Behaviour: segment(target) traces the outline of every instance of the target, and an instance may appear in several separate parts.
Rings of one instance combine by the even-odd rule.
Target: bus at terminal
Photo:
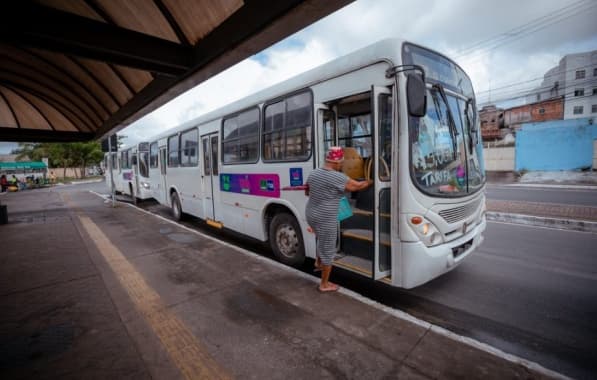
[[[316,258],[315,236],[305,219],[305,184],[310,172],[323,165],[325,152],[330,146],[343,146],[345,158],[342,171],[352,179],[372,179],[373,185],[365,191],[347,194],[354,215],[339,223],[338,251],[334,265],[398,287],[413,288],[455,268],[481,244],[486,226],[485,209],[483,151],[474,92],[469,77],[457,64],[439,53],[399,39],[381,41],[169,130],[149,140],[149,188],[152,197],[171,208],[176,220],[186,213],[205,220],[209,225],[234,231],[269,243],[277,259],[289,265],[299,265],[307,257]]]
[[[152,198],[149,180],[149,143],[145,142],[141,142],[131,147],[120,150],[118,152],[106,153],[104,160],[104,167],[108,169],[103,172],[107,183],[109,183],[111,174],[113,177],[115,191],[120,193],[129,195],[134,200],[143,200]],[[110,153],[112,156],[112,173],[110,171],[110,160],[107,158]]]

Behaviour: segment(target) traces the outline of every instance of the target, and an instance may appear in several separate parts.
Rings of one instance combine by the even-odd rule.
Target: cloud
[[[236,65],[184,94],[122,131],[132,138],[145,138],[213,110],[345,54],[384,38],[399,37],[437,50],[456,60],[470,76],[481,101],[488,98],[492,88],[519,83],[513,90],[528,90],[541,81],[527,83],[529,79],[542,77],[547,70],[557,65],[562,55],[597,49],[597,31],[594,21],[597,17],[597,2],[590,0],[511,0],[491,1],[461,0],[432,0],[415,2],[404,0],[358,0],[258,54]],[[468,56],[462,56],[463,49],[478,46]]]
[[[302,43],[279,44],[261,53],[259,58],[250,58],[243,61],[180,96],[124,129],[119,134],[128,136],[124,143],[129,146],[141,141],[146,141],[155,135],[173,127],[233,102],[265,88],[280,82],[331,60],[333,56],[317,38],[311,37]]]
[[[18,144],[17,143],[7,142],[0,142],[0,154],[10,154],[12,150],[17,148],[18,146]]]

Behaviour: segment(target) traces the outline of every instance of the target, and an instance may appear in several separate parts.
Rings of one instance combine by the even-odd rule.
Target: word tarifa
[[[440,171],[431,171],[423,175],[421,178],[425,183],[425,186],[429,187],[438,184],[446,183],[450,181],[451,177],[450,172],[446,170]]]

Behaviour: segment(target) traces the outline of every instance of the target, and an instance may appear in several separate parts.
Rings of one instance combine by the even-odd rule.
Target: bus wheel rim
[[[276,243],[279,250],[281,254],[287,257],[294,257],[299,243],[297,234],[294,228],[289,225],[285,224],[280,226],[277,230],[276,237]]]

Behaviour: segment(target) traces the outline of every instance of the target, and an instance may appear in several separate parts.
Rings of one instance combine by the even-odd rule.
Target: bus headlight
[[[415,215],[409,215],[408,219],[409,223],[415,232],[421,240],[426,246],[434,246],[443,243],[443,237],[435,225],[421,216]]]
[[[150,188],[150,184],[146,182],[140,182],[141,186],[145,189],[149,189]]]

